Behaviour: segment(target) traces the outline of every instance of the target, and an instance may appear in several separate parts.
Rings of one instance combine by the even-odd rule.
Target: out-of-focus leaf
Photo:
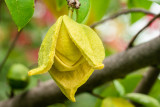
[[[66,0],[56,0],[56,7],[58,11],[61,10],[62,7],[66,4]]]
[[[120,81],[123,86],[125,89],[126,93],[128,93],[133,92],[135,88],[139,82],[141,80],[142,76],[141,74],[134,74],[126,76],[123,80]]]
[[[113,83],[120,96],[124,96],[125,94],[125,89],[121,83],[117,80],[114,80]]]
[[[54,16],[54,17],[59,18],[57,17],[61,16],[65,14],[68,14],[68,8],[66,0],[65,1],[64,3],[66,4],[64,6],[60,6],[62,7],[58,9],[58,5],[57,7],[56,3],[57,5],[56,0],[43,0],[43,1],[49,9]]]
[[[83,94],[79,94],[77,97],[76,95],[76,102],[72,103],[74,102],[69,101],[65,102],[66,107],[94,107],[96,102],[96,99],[98,99],[90,94],[86,93],[82,93]]]
[[[123,86],[125,90],[125,93],[133,92],[133,91],[137,85],[140,80],[141,80],[142,76],[143,75],[137,74],[131,74],[133,75],[129,75],[125,78],[121,80],[119,80],[120,82]],[[108,85],[107,87],[103,87],[103,89],[99,88],[95,89],[94,91],[100,95],[104,97],[119,97],[119,94],[113,84]],[[95,107],[99,107],[99,106],[102,102],[102,100],[98,99],[97,100]],[[100,89],[100,93],[99,91]]]
[[[154,98],[147,95],[142,94],[138,93],[130,93],[125,96],[125,97],[135,102],[143,105],[147,107],[160,107],[160,103],[158,102],[159,101]]]
[[[138,8],[149,9],[152,3],[151,1],[145,0],[128,0],[128,8]],[[144,16],[144,14],[138,13],[131,13],[131,23],[134,23],[135,22]]]
[[[131,103],[124,99],[120,98],[107,98],[103,100],[102,103],[101,107],[133,107],[135,106],[131,104]]]
[[[91,9],[90,10],[88,19],[86,23],[88,25],[90,25],[97,21],[98,21],[105,15],[107,11],[111,0],[90,0],[91,4]]]
[[[109,4],[108,5],[107,13],[111,14],[112,12],[112,14],[117,12],[118,11],[122,8],[121,2],[117,2],[117,0],[110,0]],[[114,8],[113,9],[113,7],[114,7]]]
[[[58,103],[53,105],[47,106],[48,107],[66,107],[65,104]]]
[[[20,31],[30,20],[34,12],[34,0],[5,0],[6,3],[11,15],[13,20],[17,26],[18,27],[18,31]]]
[[[6,100],[8,98],[7,94],[9,94],[9,90],[10,92],[9,87],[6,83],[7,82],[1,81],[0,82],[0,87],[1,85],[0,92],[0,102],[2,100]]]
[[[160,0],[148,0],[159,4],[160,4]]]
[[[77,9],[78,14],[76,14],[76,9],[73,14],[74,19],[78,19],[76,21],[79,23],[86,23],[87,20],[89,15],[90,9],[90,0],[80,0],[78,1],[82,4],[81,5],[79,9]]]
[[[110,2],[110,0],[91,0],[91,6],[93,13],[92,13],[95,18],[96,21],[101,19],[106,13]]]
[[[155,98],[160,102],[160,90],[159,92],[160,86],[160,80],[158,79],[154,85],[152,89],[149,94],[151,96]]]
[[[103,97],[118,97],[119,95],[118,95],[119,93],[116,90],[113,84],[113,83],[108,85],[107,87],[103,87],[103,89],[100,88],[99,89],[94,90],[96,94],[98,92],[99,95]],[[99,107],[99,105],[101,105],[102,101],[101,99],[97,99],[95,107]],[[101,92],[98,92],[100,90]],[[102,91],[103,90],[103,91]]]

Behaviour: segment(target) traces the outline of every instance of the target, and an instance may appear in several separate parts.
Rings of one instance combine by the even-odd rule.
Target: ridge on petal
[[[73,70],[77,69],[78,66],[86,60],[84,59],[82,55],[79,60],[76,62],[75,63],[75,64],[70,66],[61,61],[55,54],[55,57],[53,67],[56,67],[54,68],[62,72],[64,72]]]

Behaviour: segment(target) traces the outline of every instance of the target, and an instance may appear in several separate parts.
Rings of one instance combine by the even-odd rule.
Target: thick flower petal
[[[103,45],[100,39],[96,33],[90,28],[84,25],[80,24],[77,23],[67,16],[65,16],[67,15],[63,16],[63,21],[68,31],[69,35],[71,39],[79,49],[84,57],[88,62],[94,69],[102,69],[104,65],[102,63],[103,59],[104,61],[105,54]]]
[[[38,64],[38,68],[36,68],[28,72],[29,75],[33,75],[45,73],[45,72],[49,71],[52,66],[53,62],[54,62],[55,50],[58,37],[62,21],[62,17],[61,17],[57,20],[56,24],[55,24],[50,28],[45,37],[41,45],[39,53]]]
[[[96,64],[95,69],[102,69],[104,66],[104,64],[102,64],[103,59],[104,61],[105,56],[105,52],[104,47],[100,39],[96,33],[94,32],[96,31],[94,31],[89,27],[85,25],[81,24],[82,28],[83,28],[88,39],[91,46],[91,48],[93,51],[93,55],[97,62],[97,66]]]
[[[64,72],[58,71],[53,68],[51,68],[51,70],[49,72],[52,77],[60,88],[64,95],[69,99],[74,102],[75,102],[75,96],[74,98],[75,93],[80,86],[85,83],[93,72],[94,71],[90,65],[89,65],[87,61],[86,62],[80,65],[77,70],[73,71]]]

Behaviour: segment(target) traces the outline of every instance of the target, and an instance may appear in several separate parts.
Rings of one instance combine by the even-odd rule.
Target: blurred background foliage
[[[16,44],[16,46],[10,55],[3,69],[0,73],[0,100],[4,100],[8,99],[11,93],[11,88],[8,83],[7,74],[9,70],[13,64],[18,63],[22,64],[28,68],[32,68],[37,63],[38,57],[38,53],[41,42],[46,33],[49,28],[56,20],[60,16],[68,13],[68,8],[66,0],[35,0],[35,11],[33,16],[30,22],[25,26],[21,35]],[[154,17],[150,15],[146,15],[138,13],[131,13],[133,14],[123,15],[115,19],[102,24],[96,27],[95,30],[99,35],[103,42],[106,50],[106,57],[118,52],[124,51],[129,41],[147,22]],[[79,20],[79,22],[84,23],[90,25],[119,11],[123,9],[140,8],[147,9],[155,13],[160,12],[160,7],[158,3],[150,0],[90,0],[90,4],[83,4],[89,6],[87,14],[82,11],[78,11],[85,17],[85,21]],[[0,3],[0,62],[2,61],[7,51],[17,32],[17,28],[12,19],[4,1],[2,0]],[[56,104],[48,107],[100,107],[102,103],[102,99],[100,99],[88,93],[83,93],[76,96],[76,103],[74,103],[67,101],[63,104]],[[118,80],[122,84],[125,89],[126,93],[133,92],[136,86],[141,79],[143,75],[147,68],[144,68],[123,78]],[[159,20],[157,20],[143,32],[137,40],[135,44],[139,44],[145,42],[159,35],[160,24],[158,24]],[[110,82],[103,85],[93,90],[93,92],[103,97],[111,98],[114,97],[120,97],[120,96],[113,83],[114,82]],[[36,86],[41,82],[51,79],[50,75],[46,73],[46,74],[42,75],[38,75],[30,77],[30,80],[28,85],[25,89],[21,90],[14,90],[16,95]],[[149,95],[159,100],[160,102],[160,81],[158,78],[156,83],[152,89]]]

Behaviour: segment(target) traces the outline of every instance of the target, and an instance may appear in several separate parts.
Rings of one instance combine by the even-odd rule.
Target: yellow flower
[[[64,95],[69,99],[74,102],[75,102],[75,98],[74,97],[75,93],[80,86],[86,82],[95,69],[101,69],[105,66],[102,64],[102,60],[103,62],[105,56],[103,44],[102,43],[98,36],[92,29],[85,25],[81,24],[79,24],[66,15],[60,17],[59,18],[55,24],[50,28],[45,37],[41,45],[39,53],[38,63],[38,67],[28,72],[29,75],[41,74],[47,72],[48,70],[50,74],[60,88]]]

